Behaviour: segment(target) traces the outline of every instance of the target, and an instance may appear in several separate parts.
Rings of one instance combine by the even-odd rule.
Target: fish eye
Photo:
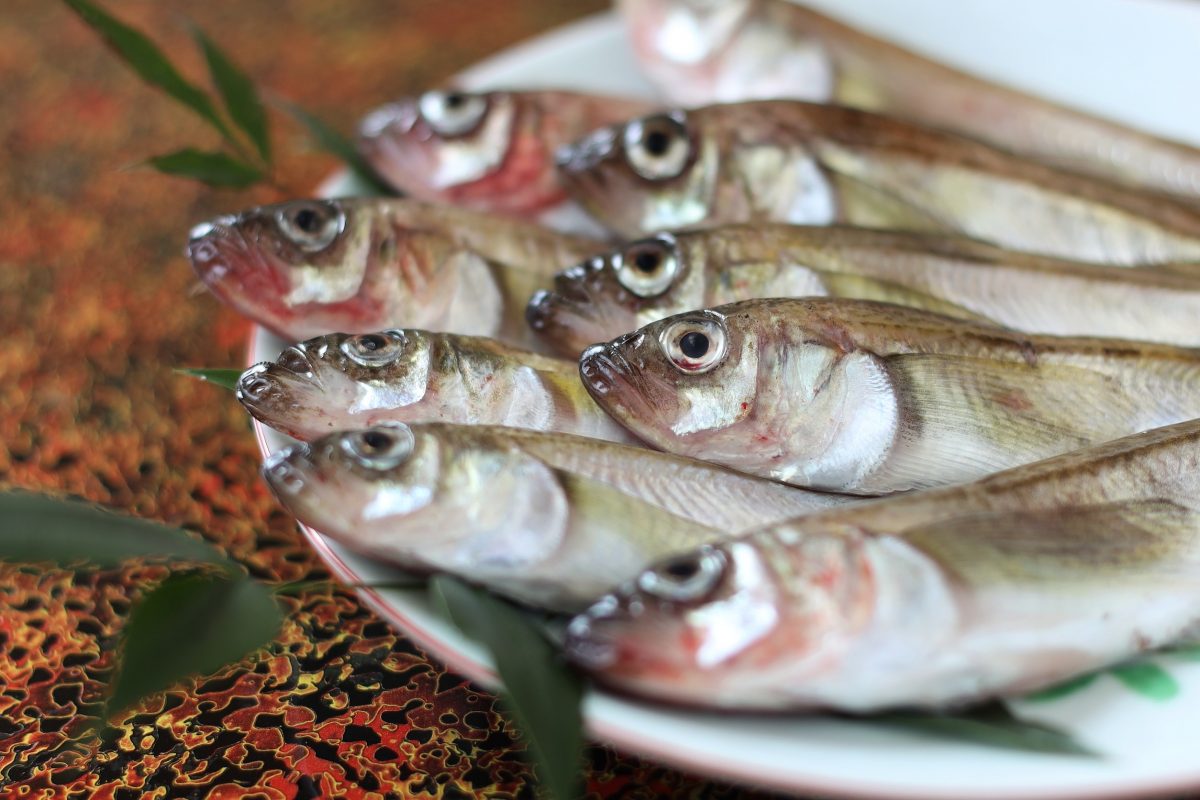
[[[646,179],[656,181],[673,179],[682,174],[691,157],[691,143],[685,121],[680,111],[669,115],[657,115],[631,122],[624,129],[622,143],[626,161],[637,174]]]
[[[665,234],[655,238],[639,241],[632,244],[615,258],[614,267],[618,281],[627,290],[639,297],[648,298],[662,294],[670,287],[678,273],[679,265],[674,238]]]
[[[640,575],[637,580],[637,586],[642,592],[660,600],[671,602],[696,602],[710,595],[717,586],[725,570],[726,561],[722,551],[706,546],[695,552],[674,558]]]
[[[488,109],[488,98],[483,95],[459,92],[428,91],[418,99],[418,109],[422,118],[434,132],[443,137],[450,138],[463,136],[474,130],[482,121]]]
[[[342,451],[360,465],[373,470],[386,470],[394,468],[404,462],[412,452],[415,442],[412,432],[406,425],[398,424],[382,425],[371,428],[346,434],[341,439],[339,443]]]
[[[681,371],[690,374],[697,374],[709,371],[722,360],[726,352],[727,336],[721,319],[713,314],[681,320],[667,326],[659,337],[660,346],[672,365]]]
[[[335,241],[345,228],[346,219],[344,212],[334,204],[327,202],[299,202],[289,204],[276,212],[276,222],[282,233],[294,244],[306,252],[317,252],[323,250]]]
[[[384,366],[395,361],[403,352],[406,341],[402,331],[383,331],[385,332],[361,334],[347,338],[340,347],[341,351],[355,363],[368,367]]]

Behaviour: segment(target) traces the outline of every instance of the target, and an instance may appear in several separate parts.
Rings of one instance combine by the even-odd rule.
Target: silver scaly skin
[[[597,407],[579,381],[577,363],[517,349],[489,339],[406,329],[396,329],[364,334],[330,334],[287,347],[275,361],[255,364],[242,375],[237,386],[237,398],[256,419],[296,438],[307,441],[334,431],[363,428],[383,422],[441,422],[508,426],[575,434],[634,444],[636,439]]]
[[[978,138],[1031,158],[1138,187],[1174,194],[1191,202],[1200,202],[1200,149],[1158,137],[992,83],[928,59],[788,0],[619,0],[639,63],[672,102],[690,106],[758,99],[784,98],[845,105],[881,113],[889,113]]]
[[[1157,194],[1055,169],[952,133],[856,109],[791,101],[754,101],[656,114],[598,131],[560,152],[560,174],[571,195],[603,224],[628,237],[666,230],[742,222],[781,222],[812,225],[842,224],[963,234],[1012,249],[1065,258],[1127,266],[1200,261],[1200,207]]]
[[[566,356],[576,356],[591,343],[606,341],[660,319],[690,310],[758,298],[820,296],[883,301],[1041,334],[1126,338],[1200,347],[1200,268],[1181,265],[1168,269],[1130,269],[1062,260],[1004,250],[978,241],[955,236],[834,226],[812,227],[759,223],[658,234],[568,268],[555,276],[553,290],[537,292],[527,310],[527,319],[549,347]]]
[[[583,353],[580,369],[585,385],[600,406],[651,446],[801,486],[837,492],[879,494],[955,483],[1122,436],[1200,416],[1200,350],[1126,340],[1039,336],[884,303],[828,298],[752,300],[666,318]]]
[[[596,439],[499,427],[388,423],[363,430],[337,433],[275,453],[264,466],[264,476],[285,507],[298,519],[355,550],[412,571],[454,574],[530,605],[557,611],[576,611],[661,558],[773,522],[847,503],[849,498],[804,491],[734,473],[717,466]]]
[[[217,218],[193,228],[186,252],[203,283],[222,301],[291,342],[335,331],[370,332],[397,325],[503,338],[516,343],[532,343],[520,313],[530,294],[559,268],[603,249],[595,240],[557,233],[511,219],[402,199],[350,198],[333,200],[299,200]]]
[[[1200,624],[1200,421],[1191,421],[1096,446],[967,484],[894,497],[773,526],[660,564],[571,622],[566,651],[605,685],[656,700],[699,707],[773,712],[818,708],[867,713],[897,707],[953,707],[997,696],[1018,696],[1192,637]]]

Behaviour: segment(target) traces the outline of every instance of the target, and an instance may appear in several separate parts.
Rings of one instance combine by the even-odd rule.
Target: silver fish
[[[389,423],[364,430],[338,433],[275,453],[263,467],[266,479],[285,507],[301,521],[361,552],[416,572],[449,572],[528,604],[559,611],[577,610],[656,560],[763,524],[848,502],[848,498],[802,491],[733,473],[713,465],[595,439],[507,428]]]
[[[382,422],[444,422],[509,426],[568,433],[630,443],[637,440],[596,406],[580,382],[576,362],[539,355],[484,338],[396,329],[357,335],[331,334],[287,347],[275,361],[254,365],[243,374],[237,385],[237,397],[255,418],[298,439],[310,440],[334,431],[364,428]]]
[[[941,707],[1027,693],[1191,637],[1200,631],[1200,421],[1187,421],[993,476],[976,483],[891,498],[775,526],[668,561],[640,576],[626,589],[597,603],[569,626],[568,652],[605,684],[657,700],[711,708],[775,711],[820,707],[865,713],[898,706]]]
[[[748,301],[670,317],[583,353],[580,375],[599,405],[654,447],[798,485],[830,491],[879,494],[959,482],[1143,430],[1200,417],[1200,350],[1124,340],[1038,336],[872,301],[812,298]]]

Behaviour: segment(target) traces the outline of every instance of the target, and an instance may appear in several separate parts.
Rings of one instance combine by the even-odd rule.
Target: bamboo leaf
[[[193,35],[202,50],[214,83],[232,120],[250,138],[264,162],[270,163],[271,157],[268,123],[264,108],[254,84],[217,46],[201,29],[193,28]]]
[[[569,669],[535,623],[510,604],[450,576],[435,576],[430,581],[431,598],[466,635],[483,643],[491,654],[503,685],[500,696],[527,744],[541,782],[549,795],[557,800],[570,800],[581,795],[580,773],[584,740],[582,714],[582,681]]]
[[[337,131],[309,112],[297,105],[285,102],[279,102],[279,106],[305,128],[318,148],[335,156],[344,162],[364,186],[364,193],[382,196],[393,195],[397,193],[383,181],[359,153],[353,143]]]
[[[1049,725],[1022,719],[1016,716],[1000,701],[957,713],[935,713],[899,711],[861,718],[864,721],[900,728],[919,734],[969,743],[1045,754],[1078,756],[1096,758],[1099,754],[1076,740],[1067,732]]]
[[[232,134],[217,112],[208,95],[184,79],[155,44],[140,32],[116,19],[88,0],[63,0],[89,26],[101,35],[110,48],[146,82],[160,89],[204,119],[227,139],[232,141]]]
[[[193,377],[211,383],[229,390],[235,390],[242,373],[240,369],[216,368],[176,368],[176,373]]]
[[[0,493],[0,559],[15,562],[69,564],[85,562],[104,568],[115,567],[128,560],[138,558],[183,562],[218,564],[232,573],[236,566],[211,545],[181,530],[145,520],[116,514],[86,503],[61,500],[43,495],[20,492]]]
[[[1175,698],[1182,692],[1181,686],[1168,672],[1158,665],[1149,661],[1144,661],[1120,665],[1110,669],[1113,676],[1128,688],[1148,699],[1164,703]]]
[[[159,171],[171,175],[195,179],[214,187],[231,188],[244,188],[253,184],[262,179],[263,174],[256,168],[241,162],[223,153],[197,150],[192,148],[186,148],[172,153],[151,158],[147,163]]]
[[[120,670],[112,686],[106,709],[106,717],[137,704],[144,698],[164,690],[190,675],[211,673],[269,643],[277,635],[283,616],[268,588],[256,581],[216,574],[173,574],[145,596],[133,609],[123,632],[123,652]]]

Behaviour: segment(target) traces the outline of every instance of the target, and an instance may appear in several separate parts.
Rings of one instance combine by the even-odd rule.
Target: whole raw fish
[[[285,349],[274,362],[255,364],[238,381],[237,397],[257,420],[297,438],[307,441],[334,431],[364,428],[382,422],[444,422],[508,426],[569,433],[631,443],[635,438],[597,407],[579,381],[577,363],[520,350],[489,339],[407,329],[352,335],[338,333],[312,339]]]
[[[1200,261],[1200,207],[1096,178],[1060,171],[952,133],[856,109],[789,101],[755,101],[657,114],[598,131],[560,152],[560,172],[569,192],[603,224],[627,236],[723,223],[772,221],[817,225],[844,223],[874,227],[959,233],[1014,249],[1067,258],[1132,266],[1156,263]]]
[[[994,696],[1024,694],[1194,636],[1200,621],[1200,421],[1189,421],[1002,473],[971,484],[895,497],[782,524],[666,562],[599,603],[569,626],[567,651],[604,683],[661,701],[706,707],[774,711],[820,707],[867,713],[890,707],[953,706]]]
[[[567,199],[554,171],[556,149],[601,126],[615,123],[648,112],[653,106],[643,101],[568,91],[545,90],[472,92],[453,90],[436,90],[383,106],[367,116],[360,125],[359,148],[376,171],[399,190],[420,199],[442,201],[464,207],[534,219],[563,213]]]
[[[1125,340],[1037,336],[907,308],[869,301],[811,298],[748,301],[669,317],[583,353],[580,373],[597,403],[642,439],[663,450],[708,460],[753,474],[827,491],[878,494],[959,482],[1143,430],[1200,417],[1200,350]]]
[[[408,200],[342,199],[297,201],[253,209],[234,216],[221,217],[194,227],[186,250],[199,277],[218,298],[291,342],[335,331],[370,332],[396,325],[504,338],[519,343],[530,341],[521,312],[530,294],[561,266],[599,251],[603,246],[592,240],[560,234],[509,219]]]
[[[970,319],[988,320],[1014,329],[1043,334],[1126,338],[1200,347],[1200,269],[1131,269],[1055,259],[1000,249],[978,241],[954,236],[857,228],[745,224],[653,236],[570,268],[556,275],[553,291],[539,291],[528,305],[527,318],[548,345],[565,355],[576,356],[591,343],[606,341],[672,314],[756,298],[820,296],[878,300]]]
[[[643,68],[672,102],[689,106],[754,99],[787,98],[841,104],[905,117],[972,136],[1048,163],[1200,201],[1200,150],[1083,113],[987,81],[930,60],[799,5],[781,0],[735,0],[718,4],[693,0],[620,0],[634,49]]]
[[[560,611],[579,609],[660,558],[769,523],[847,502],[849,498],[803,491],[734,473],[716,466],[595,439],[498,427],[391,423],[358,431],[336,433],[311,443],[290,447],[270,457],[263,470],[267,480],[285,507],[299,520],[365,554],[420,572],[449,572],[529,604]]]

